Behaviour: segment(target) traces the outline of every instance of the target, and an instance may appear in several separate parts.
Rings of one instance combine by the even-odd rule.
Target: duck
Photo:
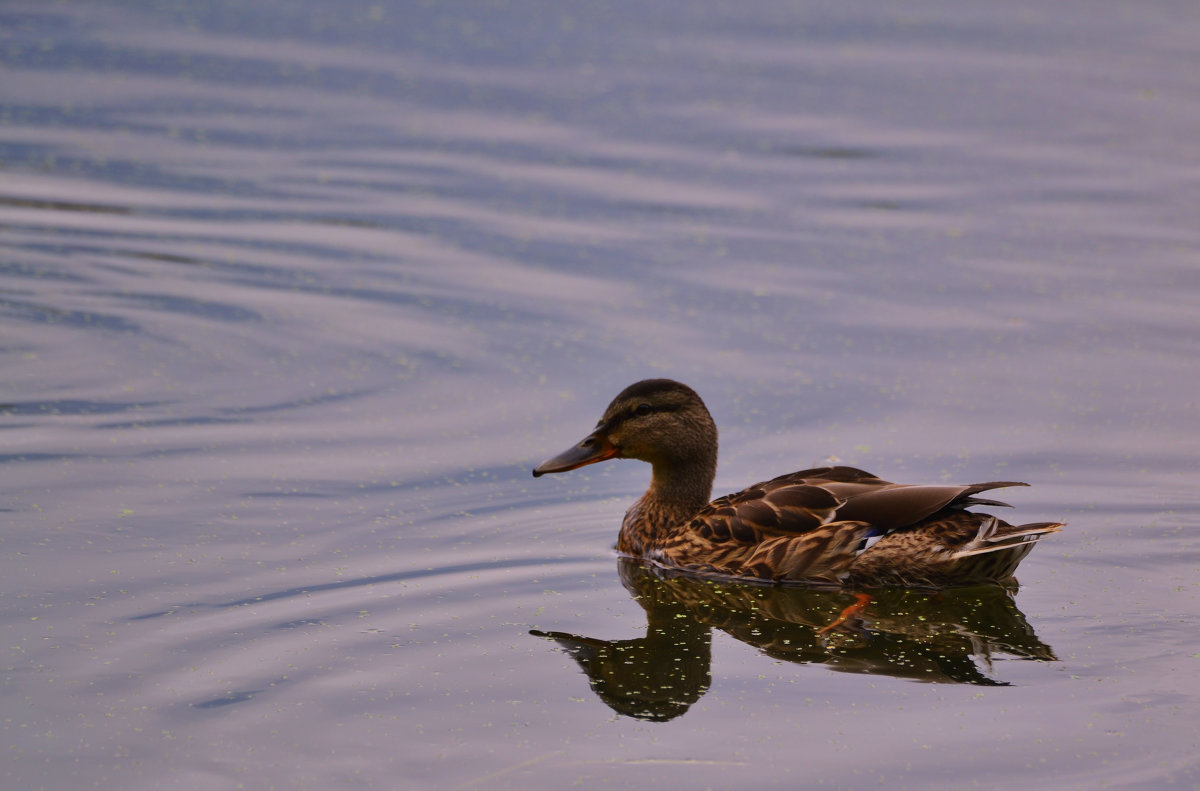
[[[796,584],[861,589],[896,587],[935,589],[989,584],[1014,585],[1014,571],[1038,541],[1066,526],[1059,521],[1012,525],[992,515],[969,509],[976,506],[1009,507],[1006,503],[980,496],[990,490],[1029,485],[1019,481],[994,481],[962,485],[892,483],[850,466],[827,466],[784,474],[710,501],[717,468],[718,432],[711,414],[694,389],[670,378],[641,380],[624,389],[611,401],[593,430],[581,441],[533,468],[533,477],[565,472],[611,459],[638,459],[651,465],[650,485],[623,517],[616,545],[617,553],[665,569],[706,576],[779,584]]]

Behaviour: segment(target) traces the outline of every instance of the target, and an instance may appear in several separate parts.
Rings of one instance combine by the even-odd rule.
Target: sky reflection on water
[[[950,788],[961,784],[1141,788],[1196,783],[1197,498],[1195,364],[1199,278],[1196,11],[1188,4],[1089,9],[924,2],[886,11],[866,3],[445,6],[385,3],[187,4],[110,0],[85,4],[8,3],[0,13],[0,164],[0,552],[5,787],[206,788],[245,783],[322,787],[561,788],[567,783]],[[615,714],[568,658],[530,629],[613,643],[646,638],[646,601],[631,599],[609,551],[624,507],[646,484],[646,468],[630,461],[535,483],[528,468],[591,423],[613,391],[651,374],[678,377],[702,393],[723,432],[718,493],[833,457],[898,481],[1030,480],[1010,498],[1022,519],[1070,523],[1026,560],[1002,630],[967,625],[951,601],[899,604],[946,628],[940,644],[883,604],[830,654],[773,653],[763,627],[802,643],[814,630],[797,612],[837,610],[838,596],[731,589],[719,608],[682,582],[657,584],[708,656],[664,723]],[[857,650],[866,670],[890,647],[929,659],[945,677],[920,685],[888,673],[830,672]]]

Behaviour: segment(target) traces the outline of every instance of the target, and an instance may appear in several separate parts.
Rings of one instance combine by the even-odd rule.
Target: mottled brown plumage
[[[1027,484],[1003,481],[964,485],[907,485],[891,483],[852,467],[833,466],[794,472],[708,502],[715,476],[718,444],[716,426],[699,396],[685,384],[656,378],[631,385],[613,400],[592,433],[577,445],[537,466],[534,476],[568,470],[612,458],[637,458],[652,464],[651,485],[624,517],[616,549],[666,567],[713,575],[862,587],[881,586],[941,587],[1007,581],[1037,540],[1060,529],[1060,523],[1036,523],[1014,526],[989,515],[964,510],[971,505],[1006,505],[975,496],[992,489]]]

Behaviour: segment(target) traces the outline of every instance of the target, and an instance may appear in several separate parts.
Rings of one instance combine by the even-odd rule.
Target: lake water
[[[0,8],[0,743],[0,784],[9,789],[378,788],[382,789],[739,788],[1191,788],[1200,785],[1200,375],[1200,7],[1193,3],[604,2],[20,2]],[[1033,487],[1004,492],[1016,520],[1069,522],[1022,563],[1020,591],[887,592],[844,629],[820,635],[850,595],[656,578],[612,551],[622,511],[647,483],[648,468],[627,460],[533,481],[530,467],[583,436],[616,391],[645,376],[677,377],[704,395],[723,433],[716,494],[833,458],[903,482],[1027,480]]]

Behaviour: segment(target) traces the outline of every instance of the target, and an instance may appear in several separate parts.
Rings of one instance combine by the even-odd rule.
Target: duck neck
[[[652,480],[647,490],[627,512],[618,541],[618,550],[629,555],[642,555],[669,534],[675,528],[685,523],[709,502],[716,469],[715,453],[710,456],[694,457],[681,461],[652,463]]]

